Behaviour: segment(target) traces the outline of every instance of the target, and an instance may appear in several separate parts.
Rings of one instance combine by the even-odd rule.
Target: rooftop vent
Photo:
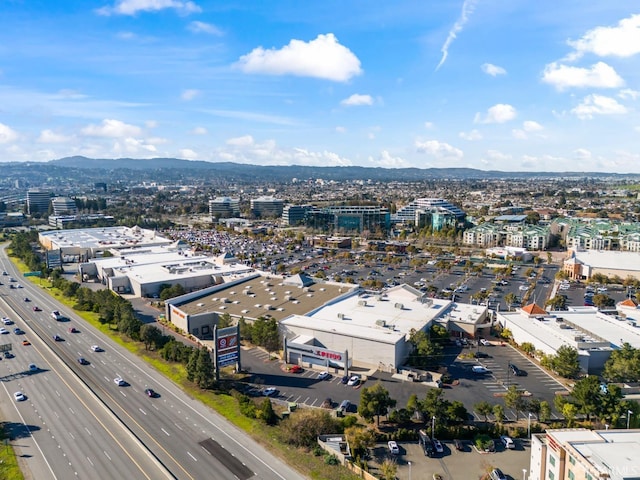
[[[344,314],[342,313],[338,313],[337,315],[338,319],[344,319]]]
[[[366,300],[360,300],[359,302],[358,300],[358,305],[361,306],[366,306],[367,304]]]
[[[395,303],[394,306],[394,308],[402,310],[404,309],[404,305],[401,303]]]

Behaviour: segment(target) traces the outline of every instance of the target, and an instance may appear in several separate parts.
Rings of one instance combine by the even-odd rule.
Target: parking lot
[[[491,340],[491,346],[446,347],[441,363],[446,365],[452,377],[458,381],[456,385],[444,385],[445,399],[461,401],[476,421],[485,419],[472,409],[479,402],[486,401],[492,404],[504,404],[502,398],[510,384],[528,392],[526,397],[547,401],[552,408],[552,418],[559,418],[553,407],[556,394],[567,394],[566,388],[519,351],[497,340]],[[355,412],[359,401],[361,385],[370,386],[379,381],[397,401],[398,408],[404,407],[412,393],[423,399],[430,387],[420,382],[407,382],[385,372],[353,371],[363,374],[364,383],[353,388],[340,382],[344,372],[330,369],[332,376],[324,381],[317,378],[321,370],[305,369],[298,373],[287,372],[279,360],[269,360],[269,354],[256,348],[242,351],[242,364],[250,373],[250,383],[257,388],[274,387],[279,391],[272,397],[282,401],[299,403],[318,408],[327,398],[331,398],[333,409],[345,399],[351,402],[350,412]],[[460,354],[478,352],[483,352],[489,356],[479,359],[461,359]],[[484,365],[491,372],[480,375],[471,371],[474,365]],[[512,362],[526,375],[515,377],[507,366]],[[508,420],[516,420],[516,412],[505,407],[505,413]]]
[[[480,453],[471,446],[470,442],[465,442],[465,451],[457,451],[453,446],[452,442],[443,441],[444,453],[434,458],[430,458],[425,456],[420,445],[416,442],[398,442],[400,454],[394,456],[398,466],[397,476],[398,480],[432,480],[435,473],[441,474],[444,480],[476,479],[493,468],[500,468],[509,479],[516,480],[523,478],[523,470],[528,470],[530,461],[530,452],[528,441],[516,440],[516,448],[512,450],[506,450],[499,446],[494,453]],[[379,444],[374,450],[376,465],[391,456],[385,444]]]

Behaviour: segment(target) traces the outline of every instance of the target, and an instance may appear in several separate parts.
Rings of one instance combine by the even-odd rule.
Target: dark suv
[[[509,367],[511,371],[514,376],[526,376],[526,372],[520,369],[514,364],[510,363],[509,366]]]

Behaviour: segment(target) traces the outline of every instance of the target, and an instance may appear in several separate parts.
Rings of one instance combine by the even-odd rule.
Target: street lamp
[[[411,461],[408,462],[409,470],[409,480],[411,480],[412,476],[412,465]]]
[[[435,423],[436,417],[434,416],[432,416],[432,440],[434,440],[435,436]]]
[[[528,416],[528,437],[530,440],[531,436],[531,423],[532,413],[529,413]]]
[[[627,424],[626,428],[629,429],[630,427],[630,417],[633,412],[630,410],[628,410],[627,413]]]

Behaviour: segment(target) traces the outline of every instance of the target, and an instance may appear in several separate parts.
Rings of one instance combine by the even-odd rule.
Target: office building
[[[53,215],[58,216],[69,215],[73,215],[77,214],[78,209],[74,200],[70,198],[66,197],[56,197],[51,200],[53,211]]]
[[[297,226],[304,225],[305,223],[307,213],[315,207],[308,205],[287,205],[283,207],[282,218],[283,224],[289,226]]]
[[[48,213],[50,201],[52,196],[51,192],[42,190],[32,189],[34,190],[28,190],[27,195],[27,210],[30,215],[37,213]]]
[[[209,201],[209,211],[212,218],[223,218],[240,217],[240,207],[239,205],[240,201],[238,198],[222,197],[217,197]]]
[[[463,221],[466,215],[460,208],[443,199],[437,198],[419,198],[403,207],[399,208],[397,212],[390,219],[395,223],[405,223],[417,225],[421,218],[416,213],[420,211],[425,212],[429,212],[432,219],[433,213],[440,214],[437,218],[440,230],[443,225],[443,220],[452,217],[459,222]],[[421,221],[425,221],[424,216]]]
[[[260,218],[275,218],[279,217],[283,214],[284,202],[283,200],[268,196],[263,196],[255,199],[251,199],[250,203],[251,213],[253,217]]]

